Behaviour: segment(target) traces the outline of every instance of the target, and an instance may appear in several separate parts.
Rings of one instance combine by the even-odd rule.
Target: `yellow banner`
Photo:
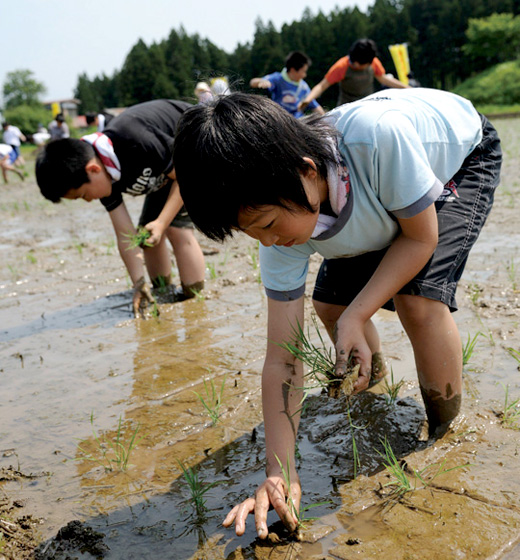
[[[60,112],[61,114],[61,107],[60,103],[56,102],[53,102],[51,105],[51,109],[53,117],[56,117]]]
[[[410,66],[408,52],[407,43],[389,45],[389,49],[395,66],[397,71],[398,79],[402,82],[408,85],[408,75],[410,72]]]

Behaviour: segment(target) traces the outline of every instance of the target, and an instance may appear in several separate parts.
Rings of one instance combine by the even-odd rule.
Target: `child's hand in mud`
[[[270,508],[274,508],[285,526],[292,532],[296,530],[299,522],[293,512],[299,510],[301,495],[301,488],[298,478],[292,481],[290,486],[291,496],[286,499],[287,489],[283,476],[269,476],[257,490],[254,497],[246,499],[231,510],[226,517],[223,523],[224,527],[229,527],[234,523],[237,537],[243,535],[245,531],[246,519],[249,513],[254,513],[256,529],[259,538],[264,539],[268,536],[267,521],[267,513]]]
[[[365,335],[365,325],[367,324],[348,315],[347,310],[340,317],[335,325],[334,332],[336,355],[335,373],[339,377],[345,377],[349,370],[349,366],[359,364],[360,367],[357,380],[354,385],[354,389],[352,394],[356,394],[368,388],[371,376],[372,362],[372,354]]]
[[[150,236],[146,241],[152,246],[156,246],[160,241],[166,229],[163,223],[157,219],[153,221],[146,224],[144,228],[150,232]]]
[[[149,305],[155,303],[155,300],[148,285],[146,283],[144,277],[140,277],[136,282],[133,289],[133,306],[134,316],[137,318],[144,318],[145,313]]]

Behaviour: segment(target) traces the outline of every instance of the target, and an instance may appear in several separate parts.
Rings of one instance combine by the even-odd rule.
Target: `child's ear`
[[[85,169],[88,173],[98,173],[102,170],[101,166],[95,158],[93,158],[86,164]]]
[[[315,163],[312,159],[307,157],[303,157],[303,160],[307,163],[308,167],[304,171],[303,175],[312,179],[317,176],[317,167]]]

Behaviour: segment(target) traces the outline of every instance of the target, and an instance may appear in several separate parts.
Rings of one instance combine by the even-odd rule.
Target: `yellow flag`
[[[51,105],[51,109],[53,117],[56,117],[60,112],[61,114],[61,108],[60,103],[56,102],[53,102]]]
[[[408,52],[407,43],[389,45],[389,49],[395,66],[397,71],[398,79],[405,84],[408,85],[408,75],[410,72],[410,66]]]

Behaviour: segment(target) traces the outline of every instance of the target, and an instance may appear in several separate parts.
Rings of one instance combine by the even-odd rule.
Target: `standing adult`
[[[356,41],[351,47],[348,55],[337,60],[319,84],[315,86],[300,104],[299,109],[303,110],[311,103],[323,94],[333,84],[339,83],[339,93],[337,106],[356,101],[374,92],[374,79],[384,86],[391,88],[407,88],[408,86],[387,73],[377,55],[377,46],[373,40],[365,38]]]
[[[310,92],[310,88],[305,80],[311,60],[306,54],[298,51],[294,51],[287,56],[284,67],[281,72],[275,72],[264,76],[251,79],[250,86],[254,88],[266,89],[270,92],[272,100],[279,104],[290,113],[297,118],[303,116],[304,110],[299,107],[300,103]],[[308,106],[313,112],[320,114],[325,114],[323,109],[314,99],[305,105],[305,110]]]

